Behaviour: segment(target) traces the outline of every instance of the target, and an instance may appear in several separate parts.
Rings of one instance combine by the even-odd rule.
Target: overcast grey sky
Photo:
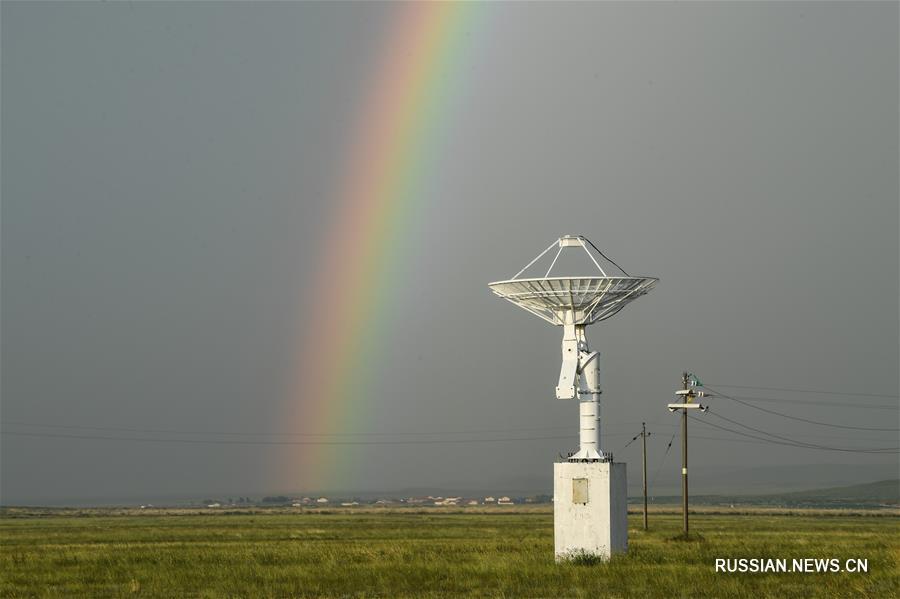
[[[653,468],[675,429],[666,405],[686,368],[709,383],[855,392],[889,397],[848,397],[731,388],[733,395],[821,402],[754,404],[796,416],[857,427],[898,428],[897,404],[900,325],[898,243],[898,3],[499,3],[482,5],[438,167],[411,235],[423,242],[398,293],[399,326],[382,340],[385,358],[370,394],[368,432],[449,431],[553,427],[518,436],[571,436],[571,440],[371,446],[346,454],[359,462],[347,491],[409,488],[536,489],[549,481],[552,460],[577,440],[577,405],[553,400],[562,332],[492,296],[485,284],[511,275],[560,234],[584,233],[628,271],[661,278],[654,292],[588,332],[592,345],[603,353],[605,447],[629,464],[630,487],[640,480],[638,444],[620,449],[646,419]],[[312,297],[304,284],[340,239],[324,238],[345,162],[348,122],[363,108],[375,56],[401,6],[388,3],[2,3],[2,502],[140,501],[155,496],[244,495],[307,490],[288,473],[271,473],[278,446],[147,442],[10,435],[155,436],[134,432],[52,428],[46,425],[192,431],[181,439],[236,439],[205,432],[284,433],[293,429],[283,418],[298,318]],[[760,481],[818,473],[808,486],[833,482],[835,472],[872,478],[897,473],[897,456],[844,453],[733,441],[733,434],[692,424],[691,456],[699,493],[745,469],[770,468]],[[897,447],[897,432],[818,427],[714,399],[713,411],[755,427],[810,443],[844,447]],[[677,444],[659,478],[660,490],[676,490]]]

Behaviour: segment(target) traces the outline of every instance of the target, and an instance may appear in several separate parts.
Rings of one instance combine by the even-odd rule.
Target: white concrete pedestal
[[[558,562],[578,554],[592,554],[607,560],[614,552],[627,552],[627,492],[625,463],[593,462],[566,462],[554,464],[554,528],[555,554]]]

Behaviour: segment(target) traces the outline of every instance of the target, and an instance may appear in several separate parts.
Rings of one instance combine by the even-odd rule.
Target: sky
[[[847,449],[897,447],[900,348],[900,199],[898,11],[897,3],[487,3],[471,5],[447,42],[449,61],[423,65],[434,81],[432,109],[404,108],[427,116],[427,157],[388,126],[380,142],[359,152],[360,133],[379,113],[373,102],[388,86],[389,51],[416,34],[411,5],[396,3],[1,3],[0,46],[0,327],[0,500],[5,504],[85,504],[283,493],[397,493],[428,489],[549,492],[551,463],[577,445],[577,405],[554,399],[562,331],[491,295],[487,283],[510,277],[561,234],[584,234],[631,274],[659,277],[658,287],[612,319],[587,329],[591,346],[603,354],[603,447],[628,464],[630,491],[640,488],[640,443],[626,444],[647,421],[650,473],[657,493],[678,492],[679,445],[664,453],[679,420],[665,409],[687,369],[712,388],[758,407],[843,428],[789,419],[720,396],[691,428],[692,492],[780,488],[792,481],[810,488],[896,476],[899,456],[777,445],[710,427],[716,425],[760,436],[724,418],[800,443]],[[416,180],[407,204],[385,217],[377,302],[347,269],[322,266],[364,260],[368,250],[340,217],[353,177],[393,148],[407,148],[397,176]],[[310,360],[327,370],[330,394],[305,394]],[[333,306],[359,307],[367,322],[348,320]],[[311,427],[310,408],[329,414],[321,429]],[[314,478],[296,465],[310,458],[320,470]]]

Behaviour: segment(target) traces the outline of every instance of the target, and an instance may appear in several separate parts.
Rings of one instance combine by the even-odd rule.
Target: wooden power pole
[[[689,534],[688,495],[689,491],[688,484],[688,459],[687,414],[687,407],[682,407],[682,497],[683,519],[683,531],[686,538]],[[687,376],[685,372],[684,385],[684,390],[687,390]]]
[[[641,434],[642,438],[642,459],[643,481],[643,529],[648,531],[648,491],[647,466],[646,437],[650,434],[646,432],[646,423],[642,421],[642,430]]]
[[[699,381],[688,372],[684,372],[682,379],[682,389],[676,391],[676,395],[682,402],[667,404],[670,411],[682,410],[682,496],[683,520],[683,532],[685,537],[689,536],[688,495],[688,449],[687,416],[689,409],[699,409],[706,412],[705,407],[698,403],[694,403],[693,399],[706,396],[704,392],[695,392],[694,387],[699,385]]]

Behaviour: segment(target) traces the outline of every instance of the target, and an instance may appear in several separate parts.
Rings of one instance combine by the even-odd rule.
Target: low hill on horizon
[[[888,479],[867,483],[774,494],[749,494],[735,495],[717,494],[695,495],[690,497],[691,504],[708,505],[719,505],[732,504],[789,507],[823,507],[846,508],[873,507],[897,507],[900,503],[900,479]],[[680,503],[681,497],[674,496],[654,497],[650,503],[657,504]],[[641,501],[641,497],[629,497],[629,501],[633,503]]]

